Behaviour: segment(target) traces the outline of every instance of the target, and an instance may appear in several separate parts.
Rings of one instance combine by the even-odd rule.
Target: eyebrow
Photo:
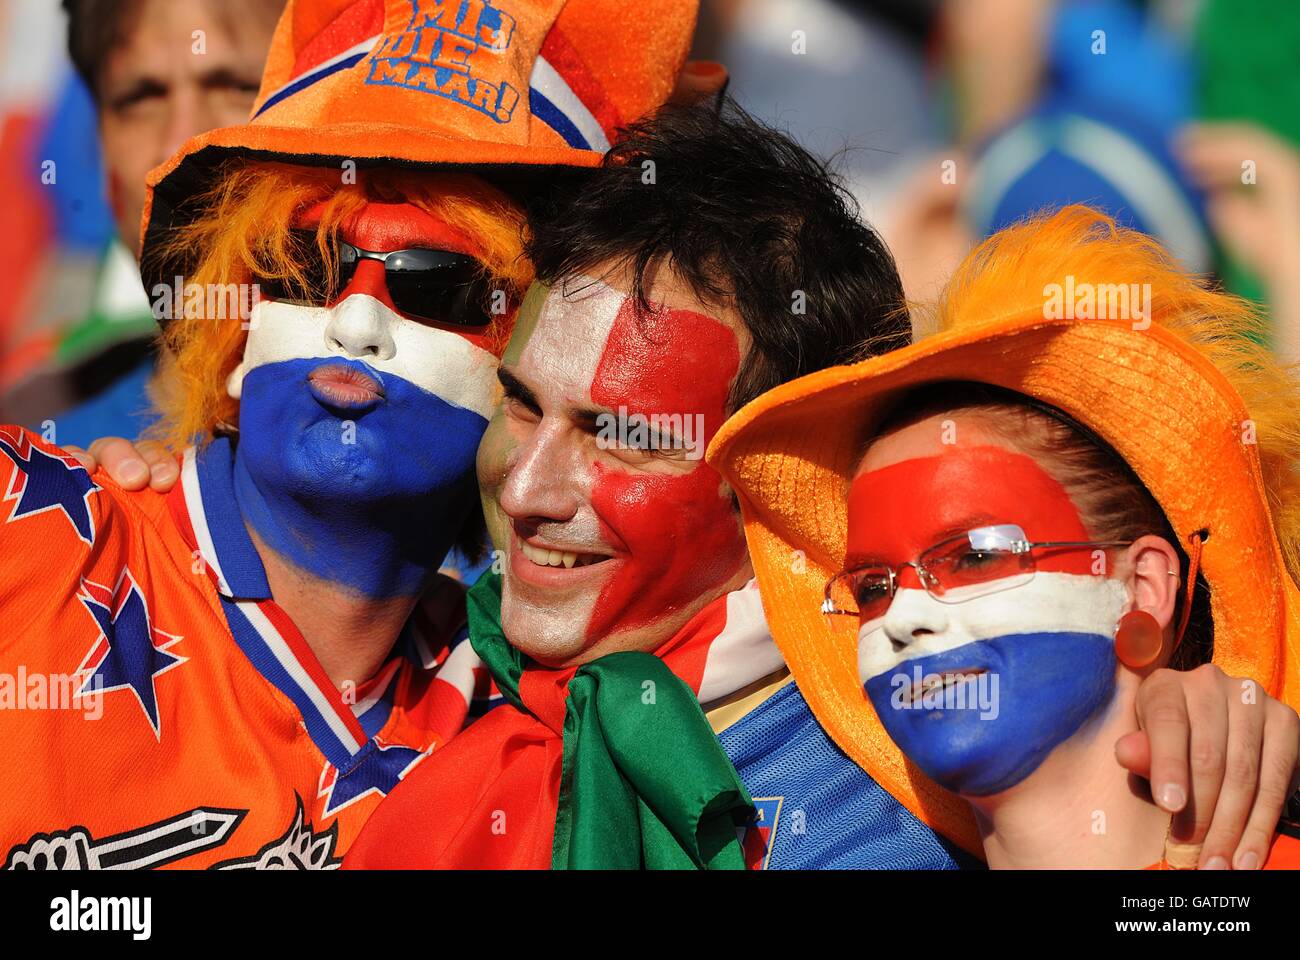
[[[970,519],[959,524],[953,525],[941,531],[937,534],[933,545],[963,537],[972,530],[991,525],[993,522],[987,514],[976,514]]]
[[[108,103],[116,105],[147,96],[166,94],[172,84],[171,78],[161,78],[151,74],[145,73],[130,78],[113,89],[106,89]],[[260,86],[260,77],[245,73],[234,67],[223,65],[202,72],[198,77],[198,82],[204,89],[215,90],[230,88],[240,88],[255,93]]]
[[[200,76],[200,83],[207,88],[235,87],[250,88],[255,92],[260,86],[261,79],[260,75],[255,77],[228,66],[221,66],[205,72]]]
[[[504,366],[498,366],[497,377],[505,392],[506,396],[521,403],[531,411],[539,415],[542,413],[541,405],[534,391],[517,376]],[[594,433],[600,429],[599,419],[603,416],[608,416],[612,412],[599,408],[578,408],[568,412],[567,416],[584,431]]]
[[[517,400],[533,411],[540,414],[541,408],[535,393],[516,376],[503,366],[498,368],[497,375],[507,397]]]
[[[155,78],[147,76],[134,78],[128,83],[115,90],[107,90],[107,102],[110,108],[117,108],[135,100],[149,96],[166,94],[168,88],[166,84]]]
[[[974,529],[1008,521],[995,519],[987,513],[977,513],[971,515],[969,519],[961,523],[948,526],[933,535],[934,539],[926,549],[943,543],[961,538]],[[845,563],[851,566],[875,563],[875,564],[890,565],[878,555],[865,553],[846,554]]]

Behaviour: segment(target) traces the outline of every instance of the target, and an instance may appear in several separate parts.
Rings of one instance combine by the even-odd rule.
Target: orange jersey
[[[462,727],[481,670],[465,637],[463,591],[441,576],[406,626],[388,662],[367,682],[336,689],[287,615],[271,599],[264,569],[239,514],[231,477],[233,447],[224,438],[184,455],[181,481],[170,495],[124,492],[101,470],[90,476],[73,458],[20,428],[0,427],[0,731],[12,764],[0,786],[0,856],[8,867],[335,867],[379,800],[418,762]]]

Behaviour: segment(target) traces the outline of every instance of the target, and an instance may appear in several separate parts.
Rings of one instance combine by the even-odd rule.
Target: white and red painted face
[[[271,547],[312,573],[372,595],[415,592],[446,553],[473,502],[475,453],[495,403],[497,357],[489,350],[486,326],[468,327],[418,317],[396,305],[383,262],[362,258],[344,289],[322,306],[266,298],[255,305],[243,358],[228,381],[229,394],[241,400],[237,470],[251,478],[261,500],[273,505],[278,496],[316,504],[322,529],[284,535],[270,518],[274,506],[249,520]],[[339,239],[376,254],[417,249],[476,255],[471,240],[409,203],[369,203],[340,225]],[[403,570],[378,583],[372,549],[322,551],[318,545],[329,537],[323,528],[339,521],[339,513],[320,506],[333,501],[346,516],[390,514],[409,517],[393,549],[412,560]],[[435,300],[417,298],[409,285],[398,302],[416,305]],[[297,225],[307,229],[319,222],[319,212],[308,210]],[[360,527],[350,541],[366,542]]]
[[[385,275],[385,264],[373,259],[362,259],[351,280],[332,302],[318,307],[266,299],[255,305],[242,361],[231,376],[230,393],[239,398],[246,374],[262,365],[306,358],[355,360],[381,372],[393,374],[457,406],[488,416],[492,408],[496,359],[489,351],[488,329],[431,321],[403,311],[394,304]],[[472,239],[410,203],[367,203],[339,227],[339,238],[361,249],[379,253],[416,248],[447,251],[475,258],[478,249]],[[296,226],[313,230],[320,219],[320,204],[304,212]],[[354,378],[316,376],[315,381],[325,389],[348,386]]]
[[[742,584],[751,576],[742,531],[729,489],[701,454],[727,416],[727,399],[747,345],[739,321],[706,308],[668,271],[660,271],[648,294],[657,309],[645,313],[628,294],[621,272],[611,273],[604,282],[580,276],[555,289],[536,284],[526,298],[500,370],[506,396],[479,449],[478,470],[485,511],[495,544],[506,553],[502,603],[502,628],[513,646],[550,666],[582,662],[618,649],[655,649],[710,600]],[[658,426],[658,441],[647,445],[637,426]]]
[[[996,524],[1018,524],[1031,542],[1076,542],[1093,540],[1068,492],[1035,461],[968,419],[960,425],[960,443],[944,444],[945,417],[933,415],[873,441],[850,488],[847,566],[879,561],[898,570],[898,588],[887,608],[861,623],[858,638],[859,675],[879,717],[895,742],[924,772],[948,788],[973,797],[1006,791],[1032,773],[1055,747],[1074,736],[1113,699],[1117,675],[1113,632],[1130,599],[1124,582],[1114,578],[1104,555],[1089,548],[1033,550],[1033,577],[1011,576],[1001,583],[959,587],[940,599],[926,591],[910,563],[931,547],[973,529]],[[964,557],[961,569],[974,571],[982,560],[975,552]]]

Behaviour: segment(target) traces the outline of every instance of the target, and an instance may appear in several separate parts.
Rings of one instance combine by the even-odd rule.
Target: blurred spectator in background
[[[135,436],[153,420],[145,387],[153,371],[155,322],[135,264],[147,171],[168,158],[190,135],[246,121],[259,85],[262,65],[284,0],[65,0],[67,49],[77,77],[63,80],[67,105],[41,123],[38,118],[13,154],[31,220],[40,220],[42,200],[71,222],[64,231],[54,231],[54,242],[74,247],[73,263],[57,249],[43,264],[29,255],[31,295],[0,298],[25,307],[0,330],[9,344],[1,385],[5,417],[42,431],[57,443],[86,445],[94,438],[112,434]],[[48,15],[49,0],[35,0],[48,10],[38,14],[30,0],[9,5],[9,44],[19,54],[27,43],[46,41],[51,30],[61,37],[58,20]],[[92,284],[80,283],[80,297],[69,297],[68,284],[84,274],[87,259],[97,261]],[[94,233],[104,219],[100,190],[105,190],[115,230]],[[59,293],[52,307],[41,305],[41,286]],[[42,181],[45,159],[53,159],[56,176]],[[93,143],[96,116],[99,144]],[[66,235],[81,242],[65,244]]]
[[[722,62],[731,74],[730,91],[750,113],[788,132],[806,148],[824,157],[838,154],[836,167],[861,205],[864,218],[875,223],[885,201],[907,177],[915,161],[941,143],[927,80],[925,47],[941,4],[934,0],[703,0],[694,56]]]
[[[0,178],[0,283],[0,406],[8,389],[58,352],[60,328],[83,313],[91,297],[104,245],[114,228],[103,194],[93,104],[66,62],[66,37],[60,8],[49,0],[0,0],[0,164],[6,175]],[[6,407],[1,413],[11,421],[17,412]]]
[[[1272,323],[1273,346],[1283,359],[1300,362],[1300,3],[1265,0],[1205,0],[1194,40],[1200,66],[1199,114],[1203,121],[1187,130],[1180,143],[1182,157],[1193,177],[1208,193],[1208,216],[1222,249],[1219,273],[1228,290],[1266,304]]]
[[[1195,66],[1175,24],[1161,15],[1160,5],[1114,0],[977,0],[951,3],[946,42],[953,48],[948,76],[957,113],[952,124],[954,145],[921,164],[914,179],[896,198],[883,231],[897,257],[910,300],[931,298],[957,262],[983,237],[1041,210],[1082,202],[1103,210],[1125,225],[1155,236],[1193,273],[1213,270],[1213,248],[1201,193],[1177,158],[1173,146],[1180,129],[1194,115]],[[1014,49],[1023,52],[1009,79],[987,80],[976,68],[995,72],[999,59],[980,49],[984,40],[1010,58]],[[1012,48],[993,24],[1009,21],[1012,6],[1025,13]],[[981,20],[972,10],[980,6],[989,14]],[[980,105],[985,93],[994,103]]]

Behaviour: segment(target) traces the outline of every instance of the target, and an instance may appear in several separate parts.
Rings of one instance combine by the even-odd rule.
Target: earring
[[[1118,622],[1115,634],[1115,646],[1117,659],[1126,666],[1132,669],[1141,669],[1153,663],[1159,656],[1163,641],[1163,632],[1158,622],[1149,612],[1135,609],[1124,614]]]

